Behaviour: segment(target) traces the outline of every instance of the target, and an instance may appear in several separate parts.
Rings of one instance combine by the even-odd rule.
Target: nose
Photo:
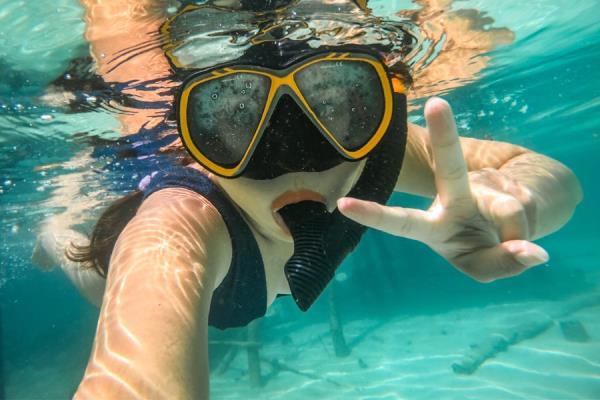
[[[305,114],[293,98],[288,95],[283,95],[279,100],[253,156],[246,169],[245,176],[256,179],[270,179],[291,172],[317,172],[332,168],[345,160],[324,137],[319,130]]]

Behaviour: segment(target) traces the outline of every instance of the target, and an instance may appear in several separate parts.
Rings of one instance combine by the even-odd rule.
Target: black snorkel
[[[294,253],[285,266],[285,273],[293,298],[301,310],[306,311],[319,296],[333,277],[336,270],[348,254],[354,250],[367,228],[343,216],[337,209],[330,214],[323,203],[306,201],[284,207],[279,212],[291,232],[294,242]],[[356,184],[347,196],[359,199],[385,204],[392,194],[400,172],[405,149],[407,124],[406,119],[406,97],[402,94],[394,94],[394,108],[402,112],[397,112],[385,136],[368,158],[361,176]]]

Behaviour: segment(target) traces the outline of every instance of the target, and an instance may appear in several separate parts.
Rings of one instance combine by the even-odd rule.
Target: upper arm
[[[400,192],[404,192],[433,198],[437,192],[435,186],[433,161],[429,136],[427,129],[414,124],[409,124],[407,143],[402,169],[395,190]],[[497,169],[513,158],[530,151],[522,147],[503,142],[460,137],[461,146],[468,170],[473,171],[485,168],[493,168]]]
[[[78,391],[78,397],[103,398],[139,397],[144,398],[204,398],[208,387],[207,326],[212,293],[218,279],[229,264],[231,255],[230,240],[222,219],[212,205],[195,193],[182,189],[165,189],[154,194],[147,199],[119,237],[111,258],[106,290],[101,311],[92,354],[86,373]]]

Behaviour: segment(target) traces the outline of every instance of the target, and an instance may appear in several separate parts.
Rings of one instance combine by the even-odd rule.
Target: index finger
[[[468,172],[452,112],[448,103],[440,98],[431,98],[425,106],[425,116],[430,137],[434,164],[434,173],[436,186],[442,205],[447,206],[450,202],[458,201],[471,200],[471,194],[468,179]]]

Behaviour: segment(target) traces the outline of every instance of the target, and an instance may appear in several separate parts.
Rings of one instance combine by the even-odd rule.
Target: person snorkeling
[[[222,328],[242,326],[263,315],[278,295],[291,295],[301,310],[308,310],[330,281],[339,265],[358,243],[367,226],[424,243],[459,270],[481,282],[514,276],[549,259],[545,250],[532,242],[565,225],[582,196],[578,180],[567,167],[545,156],[512,144],[459,137],[450,106],[441,98],[431,98],[425,106],[426,128],[407,123],[407,92],[412,80],[401,57],[411,50],[411,39],[392,25],[361,24],[369,18],[363,1],[230,1],[222,0],[185,6],[159,26],[146,18],[139,19],[162,34],[158,49],[165,58],[157,62],[156,53],[139,55],[176,71],[182,82],[174,91],[173,111],[180,143],[190,157],[189,164],[159,168],[140,180],[137,190],[109,207],[98,221],[89,243],[81,237],[71,246],[50,234],[39,243],[38,253],[55,254],[46,264],[66,264],[80,290],[101,309],[91,357],[75,398],[208,398],[207,326]],[[135,20],[140,12],[167,6],[164,2],[140,1],[123,8],[84,0],[89,19],[97,18],[87,37],[94,38],[96,27],[115,22],[114,16]],[[384,205],[394,190],[434,198],[428,211]],[[342,43],[324,35],[316,44],[314,33],[325,30],[348,33]],[[116,43],[96,38],[94,52]],[[105,79],[115,78],[118,69],[104,65]],[[152,80],[152,73],[143,69],[140,80]],[[355,37],[348,34],[363,26]]]

